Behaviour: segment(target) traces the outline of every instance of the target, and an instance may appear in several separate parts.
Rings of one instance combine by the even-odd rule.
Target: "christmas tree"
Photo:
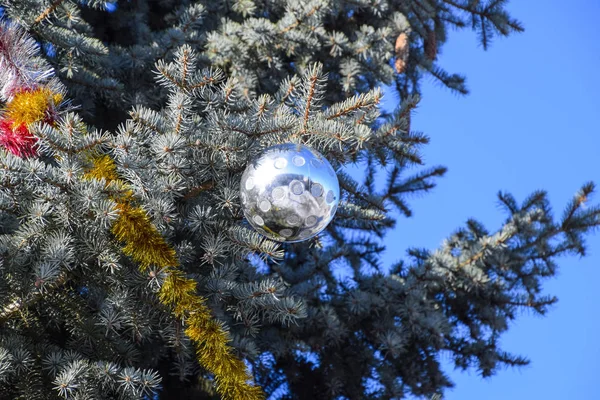
[[[422,78],[432,77],[457,93],[467,94],[464,77],[447,72],[435,62],[450,29],[475,29],[485,50],[494,38],[523,30],[505,10],[506,0],[251,1],[139,0],[0,0],[4,14],[0,37],[0,398],[13,399],[210,399],[389,399],[437,397],[453,384],[441,369],[439,353],[449,353],[456,366],[489,376],[502,366],[526,365],[528,360],[501,349],[498,339],[523,309],[543,315],[556,299],[543,293],[542,282],[556,273],[556,258],[564,254],[585,254],[585,235],[600,224],[600,208],[587,203],[595,185],[585,183],[559,218],[554,218],[546,193],[539,190],[520,202],[508,193],[498,194],[507,216],[504,225],[490,231],[473,219],[448,237],[438,250],[409,249],[404,261],[384,266],[382,240],[400,217],[411,216],[409,197],[432,189],[446,168],[425,166],[420,156],[429,139],[411,127],[411,114],[418,104]],[[321,153],[334,166],[342,194],[335,218],[319,236],[296,243],[277,242],[255,232],[242,212],[240,181],[243,171],[265,148],[286,143],[306,144]],[[393,87],[401,100],[393,114],[380,109],[383,84]],[[344,279],[335,272],[341,267],[352,272]],[[348,172],[358,165],[361,175]]]

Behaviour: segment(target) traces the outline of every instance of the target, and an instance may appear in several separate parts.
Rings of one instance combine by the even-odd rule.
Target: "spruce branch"
[[[64,0],[55,0],[35,18],[31,26],[33,27],[38,24],[44,20],[62,4]]]
[[[327,120],[335,119],[355,112],[359,110],[365,112],[379,105],[382,94],[380,88],[378,90],[371,92],[360,94],[339,104],[330,107],[325,115]]]
[[[458,264],[458,267],[461,268],[474,263],[483,258],[487,253],[489,248],[496,248],[499,246],[503,245],[512,238],[516,236],[518,230],[512,229],[514,230],[509,230],[499,235],[499,237],[492,242],[488,241],[484,242],[481,249],[476,253],[471,256]]]
[[[280,34],[284,34],[296,28],[302,24],[304,20],[309,18],[315,14],[315,13],[321,9],[322,5],[317,5],[312,7],[309,11],[300,18],[295,17],[295,22],[280,30],[279,32]]]
[[[315,66],[313,70],[309,70],[308,74],[308,89],[305,89],[306,92],[305,97],[305,105],[303,117],[303,125],[301,133],[303,134],[307,133],[308,126],[311,107],[314,100],[315,93],[317,84],[319,80],[320,68],[319,66]]]
[[[198,186],[191,188],[188,193],[187,193],[182,197],[183,201],[186,201],[195,197],[199,195],[200,193],[213,189],[215,185],[215,181],[209,181]]]
[[[206,87],[214,86],[225,78],[221,70],[207,69],[192,74],[191,70],[195,70],[197,62],[197,58],[196,54],[190,46],[186,44],[177,49],[174,62],[168,63],[162,60],[157,61],[155,65],[157,78],[159,83],[167,88],[176,88],[188,94],[201,95]]]
[[[20,314],[24,310],[34,306],[36,304],[44,299],[45,295],[43,291],[39,290],[28,294],[24,298],[12,300],[9,304],[5,305],[0,313],[0,325],[4,325],[6,323],[17,314]],[[61,289],[68,281],[67,273],[62,273],[49,285],[45,285],[43,290],[47,292]]]

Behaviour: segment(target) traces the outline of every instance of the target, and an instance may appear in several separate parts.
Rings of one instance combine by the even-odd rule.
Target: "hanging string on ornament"
[[[298,242],[308,240],[323,231],[331,221],[336,213],[340,197],[339,183],[334,170],[326,158],[310,147],[300,144],[290,143],[272,146],[266,149],[252,162],[247,167],[242,176],[240,184],[240,193],[243,212],[250,225],[257,231],[268,238],[282,242]]]

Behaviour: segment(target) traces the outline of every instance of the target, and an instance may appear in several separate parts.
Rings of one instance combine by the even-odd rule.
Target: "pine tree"
[[[431,190],[446,168],[424,166],[420,155],[429,138],[412,130],[410,116],[418,103],[422,77],[431,76],[458,93],[467,94],[464,77],[446,72],[435,62],[450,29],[474,29],[486,49],[495,36],[507,36],[524,28],[506,12],[504,0],[255,1],[133,0],[0,0],[6,18],[0,26],[0,94],[3,105],[0,133],[0,399],[136,399],[157,397],[163,399],[368,399],[435,398],[453,384],[440,368],[439,353],[450,354],[456,366],[490,376],[500,367],[526,365],[528,359],[502,350],[497,340],[524,308],[543,315],[557,299],[542,292],[542,282],[557,272],[556,257],[566,254],[585,254],[585,235],[600,224],[600,207],[587,204],[595,185],[585,183],[559,218],[554,217],[545,192],[537,191],[520,203],[507,192],[497,195],[507,214],[504,225],[492,231],[471,219],[436,250],[409,249],[405,260],[389,266],[381,263],[382,239],[394,226],[398,216],[411,217],[409,195]],[[323,153],[337,170],[343,197],[335,219],[318,238],[300,243],[280,245],[251,230],[240,210],[239,181],[246,164],[268,146],[289,142],[305,143]],[[382,85],[393,86],[402,100],[393,114],[381,111]],[[365,173],[359,178],[346,171],[346,166],[359,165]],[[335,270],[349,266],[351,277],[338,280]],[[375,182],[378,174],[386,174],[386,186],[379,191]]]

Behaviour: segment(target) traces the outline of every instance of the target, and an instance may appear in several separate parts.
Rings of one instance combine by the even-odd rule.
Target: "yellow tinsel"
[[[209,308],[205,304],[204,299],[196,295],[196,281],[185,277],[181,271],[176,270],[171,272],[161,289],[159,296],[162,302],[173,307],[175,315],[185,319],[187,326],[185,330],[186,335],[197,344],[197,358],[200,364],[215,376],[217,390],[224,398],[249,400],[260,399],[264,397],[261,388],[248,383],[249,379],[245,364],[233,354],[232,348],[227,344],[230,340],[227,332],[219,322],[212,318]]]
[[[90,155],[89,160],[94,164],[93,168],[86,172],[84,176],[87,179],[105,179],[107,183],[113,182],[117,182],[122,183],[118,176],[116,166],[111,158],[107,155],[98,156],[94,156]]]
[[[50,89],[42,87],[34,90],[27,90],[16,93],[11,101],[6,105],[5,112],[5,116],[13,122],[13,127],[15,128],[23,124],[27,126],[35,122],[44,120],[48,111],[59,104],[63,98],[62,94],[58,93],[53,93]]]
[[[140,264],[141,271],[152,265],[157,265],[162,267],[178,265],[175,251],[166,243],[161,235],[151,223],[145,211],[139,207],[132,206],[129,202],[117,203],[119,212],[119,216],[112,227],[112,232],[118,240],[125,243],[123,250],[124,253]]]
[[[143,209],[135,204],[130,190],[115,199],[120,214],[112,227],[112,232],[119,241],[124,243],[123,252],[139,263],[141,272],[145,270],[151,265],[159,266],[168,275],[159,292],[159,298],[162,303],[172,308],[175,316],[185,321],[186,325],[185,334],[197,344],[197,360],[204,368],[215,376],[216,389],[224,399],[239,400],[259,400],[264,398],[262,389],[249,383],[250,379],[244,363],[236,357],[229,343],[230,336],[220,323],[213,318],[203,298],[196,294],[196,281],[188,278],[177,268],[179,264],[174,249],[164,240]],[[119,179],[115,163],[108,155],[93,158],[94,167],[84,175],[86,179],[105,179],[106,183],[116,183],[119,187],[126,188],[125,183]]]

